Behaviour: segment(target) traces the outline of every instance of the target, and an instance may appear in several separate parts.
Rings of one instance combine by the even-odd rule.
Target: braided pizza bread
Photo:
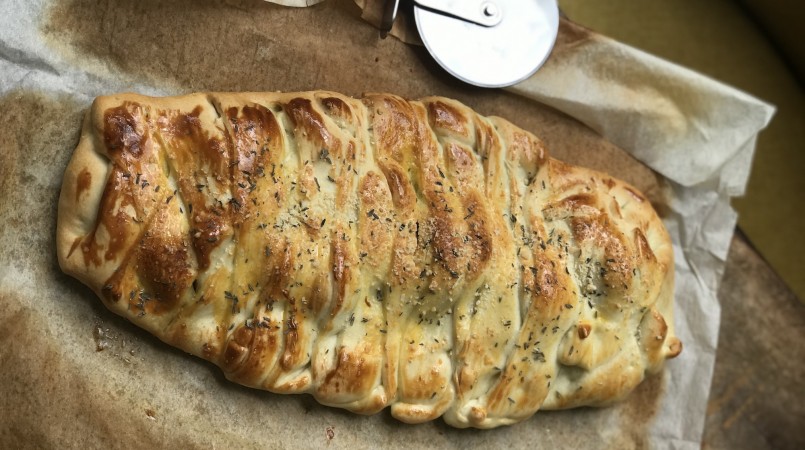
[[[170,344],[217,364],[232,382],[280,393],[310,393],[321,403],[370,414],[389,406],[397,419],[415,424],[441,417],[452,426],[489,428],[521,421],[539,410],[606,404],[621,398],[682,349],[672,326],[673,254],[670,238],[649,202],[632,187],[603,174],[550,159],[540,139],[497,117],[483,117],[456,101],[435,97],[412,101],[379,93],[356,99],[329,92],[287,93],[197,94],[172,98],[153,98],[130,94],[97,98],[86,118],[81,139],[66,171],[59,204],[57,240],[60,267],[96,291],[107,307]]]

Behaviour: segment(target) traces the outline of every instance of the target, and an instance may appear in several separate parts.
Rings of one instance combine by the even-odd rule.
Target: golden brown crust
[[[152,98],[129,94],[97,98],[84,124],[82,138],[65,173],[59,208],[57,239],[60,266],[96,291],[106,306],[171,344],[218,364],[232,381],[276,392],[309,392],[323,403],[369,414],[390,406],[396,418],[413,424],[443,416],[452,426],[488,428],[520,421],[540,409],[607,404],[628,394],[645,376],[682,350],[672,328],[673,254],[668,234],[647,200],[634,188],[604,174],[570,166],[549,157],[540,139],[500,118],[484,118],[456,101],[435,97],[412,102],[387,94],[370,94],[359,100],[328,92],[288,93],[200,94],[171,98]]]

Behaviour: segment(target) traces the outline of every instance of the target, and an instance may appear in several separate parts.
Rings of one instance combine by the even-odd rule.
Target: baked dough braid
[[[152,98],[129,94],[97,98],[85,121],[82,137],[65,174],[58,215],[58,254],[61,267],[96,291],[107,307],[170,344],[217,364],[232,382],[280,393],[311,393],[320,403],[369,414],[390,406],[394,418],[414,424],[441,417],[455,427],[490,428],[523,420],[540,410],[606,404],[625,396],[646,376],[682,350],[672,326],[673,254],[670,238],[649,202],[632,187],[604,174],[568,165],[549,157],[540,139],[500,118],[482,116],[456,101],[435,97],[410,102],[394,95],[372,94],[356,99],[329,92],[198,94],[172,98]]]

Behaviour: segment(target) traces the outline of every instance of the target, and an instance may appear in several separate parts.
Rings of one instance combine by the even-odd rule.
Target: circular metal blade
[[[414,7],[416,23],[422,39],[431,54],[442,67],[456,77],[468,83],[483,87],[501,87],[513,85],[527,78],[539,69],[549,56],[558,34],[559,14],[556,0],[493,0],[503,17],[497,26],[486,27],[467,22],[457,18],[418,7]]]

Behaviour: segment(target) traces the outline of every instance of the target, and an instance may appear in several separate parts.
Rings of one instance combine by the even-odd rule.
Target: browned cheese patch
[[[159,111],[156,120],[156,125],[162,145],[163,156],[169,163],[178,187],[178,194],[187,208],[183,213],[188,215],[192,245],[199,262],[200,271],[207,269],[210,264],[210,253],[232,234],[231,217],[232,211],[238,208],[231,202],[225,204],[214,194],[221,193],[228,194],[230,190],[230,171],[231,151],[221,139],[212,136],[203,128],[200,117],[201,106],[188,113],[177,111]]]
[[[153,301],[147,303],[145,312],[149,314],[162,314],[175,311],[182,295],[189,288],[192,281],[195,277],[195,271],[190,264],[189,255],[189,243],[179,237],[166,237],[152,228],[152,230],[146,233],[139,245],[137,259],[137,264],[141,272],[141,281],[144,288],[154,296]]]

